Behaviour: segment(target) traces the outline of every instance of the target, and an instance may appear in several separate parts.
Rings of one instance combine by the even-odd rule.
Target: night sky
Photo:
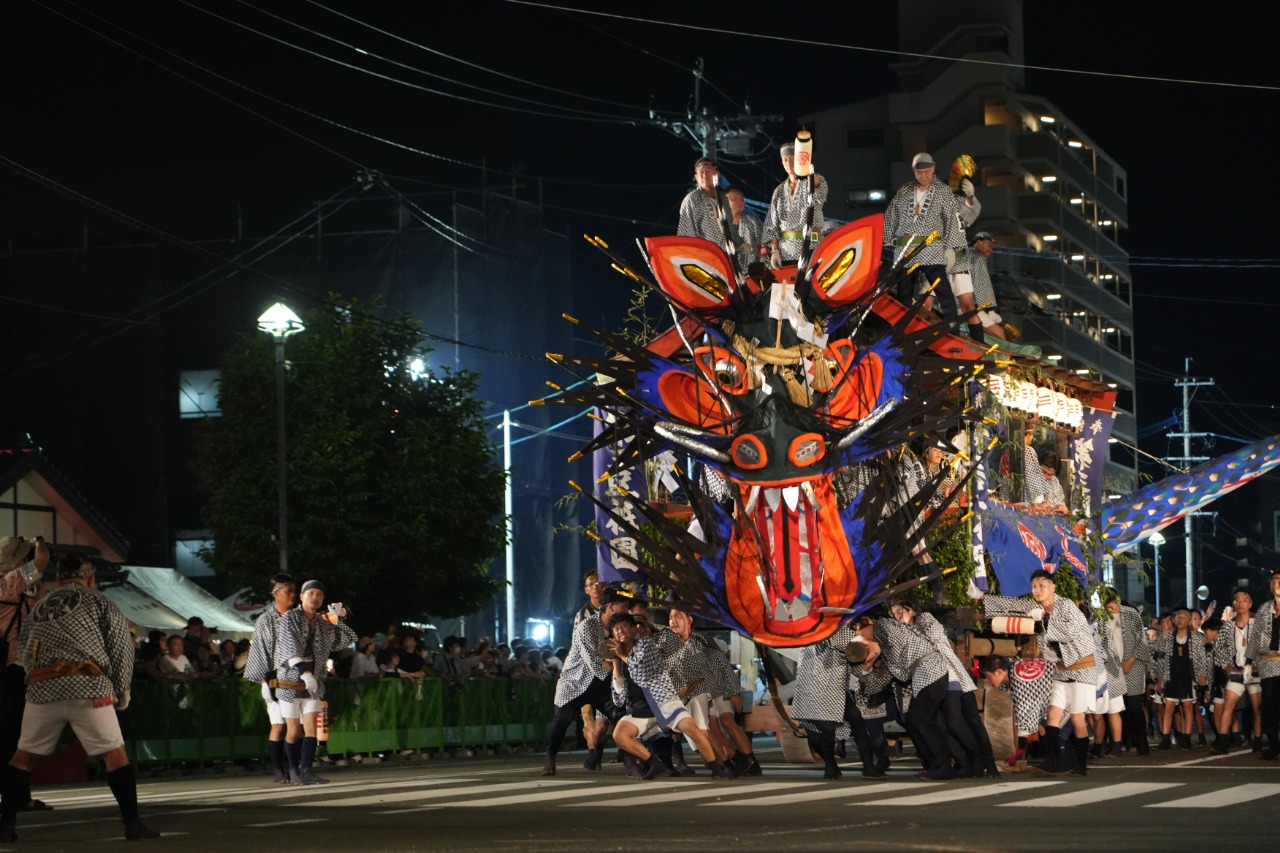
[[[137,239],[138,231],[49,182],[184,239],[266,234],[348,184],[361,167],[376,170],[406,192],[501,186],[545,205],[547,226],[571,235],[589,231],[619,245],[646,234],[672,233],[695,155],[690,145],[645,122],[650,108],[677,118],[689,104],[694,60],[705,59],[704,102],[723,115],[742,108],[787,117],[770,128],[775,143],[795,133],[797,116],[892,90],[891,56],[803,43],[812,39],[890,50],[897,46],[895,4],[810,4],[804,14],[777,17],[775,4],[732,4],[732,15],[710,14],[711,4],[593,3],[619,15],[786,37],[776,41],[574,13],[536,4],[481,0],[466,3],[148,2],[79,5],[61,0],[10,0],[0,6],[5,87],[0,152],[0,234],[14,250],[78,246],[86,222],[100,243]],[[1181,400],[1171,381],[1190,356],[1195,373],[1218,381],[1196,397],[1194,428],[1249,439],[1268,434],[1277,400],[1271,372],[1277,266],[1273,116],[1280,101],[1273,31],[1280,13],[1271,3],[1246,16],[1178,13],[1171,4],[1026,3],[1026,61],[1032,65],[1124,75],[1197,79],[1214,85],[1028,70],[1027,91],[1049,98],[1129,172],[1130,230],[1120,238],[1133,256],[1140,426],[1163,420]],[[774,146],[755,164],[725,170],[761,199],[781,177]],[[57,322],[41,305],[10,304],[7,321]],[[1159,456],[1169,451],[1163,436],[1142,445]],[[42,184],[19,173],[15,163],[48,179]]]

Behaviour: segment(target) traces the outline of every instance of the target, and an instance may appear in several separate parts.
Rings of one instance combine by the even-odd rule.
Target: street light
[[[1159,549],[1166,541],[1162,534],[1157,531],[1151,534],[1148,538],[1154,549],[1154,578],[1155,600],[1155,608],[1157,617],[1161,614],[1160,591],[1160,574]]]
[[[278,495],[278,542],[279,572],[287,573],[287,490],[285,404],[285,341],[287,337],[305,329],[300,318],[290,309],[282,303],[277,302],[258,318],[258,328],[272,336],[275,343],[276,365],[276,380]]]

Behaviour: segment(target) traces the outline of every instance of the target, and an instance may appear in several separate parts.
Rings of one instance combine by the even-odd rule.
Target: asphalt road
[[[1211,842],[1215,849],[1254,849],[1280,803],[1280,767],[1245,754],[1216,759],[1202,748],[1189,752],[1158,753],[1147,759],[1093,762],[1087,779],[1006,774],[998,781],[923,782],[914,778],[914,761],[895,762],[887,781],[863,781],[849,764],[843,780],[824,782],[817,767],[786,766],[778,750],[760,749],[765,774],[759,778],[716,782],[707,775],[645,782],[626,779],[619,764],[591,773],[580,768],[581,753],[563,753],[559,776],[540,778],[541,755],[492,758],[447,758],[325,770],[332,784],[305,788],[278,787],[258,773],[146,776],[139,782],[143,816],[164,838],[142,844],[163,851],[416,850],[490,851],[633,850],[685,851],[703,847],[726,851],[837,850],[1051,851],[1144,850]],[[72,850],[88,843],[116,843],[123,837],[114,804],[104,785],[91,783],[36,791],[55,810],[19,815],[19,843],[0,850]]]

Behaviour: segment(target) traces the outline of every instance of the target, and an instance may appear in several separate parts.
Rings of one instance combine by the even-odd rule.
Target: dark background
[[[453,201],[480,207],[495,193],[513,200],[498,217],[540,247],[523,260],[501,234],[481,241],[466,287],[483,287],[482,264],[513,286],[482,299],[509,324],[537,326],[535,336],[461,328],[457,363],[513,378],[484,388],[495,412],[542,394],[541,378],[564,379],[540,361],[543,350],[574,348],[562,309],[611,328],[620,324],[629,289],[579,237],[586,231],[621,247],[640,236],[674,232],[678,202],[690,186],[694,149],[648,121],[649,112],[678,119],[690,105],[695,60],[704,58],[703,103],[719,113],[781,114],[756,164],[725,167],[726,175],[763,201],[781,176],[775,145],[795,132],[797,116],[894,89],[893,55],[818,45],[816,41],[894,50],[899,18],[895,4],[815,4],[781,15],[774,4],[615,3],[600,7],[629,20],[496,0],[459,3],[153,2],[78,5],[62,0],[13,0],[0,6],[4,92],[0,116],[0,243],[6,271],[0,296],[11,346],[0,374],[0,436],[30,433],[135,544],[159,549],[153,520],[170,483],[187,475],[176,467],[134,483],[128,456],[138,451],[171,410],[169,380],[129,361],[155,337],[220,340],[233,329],[251,329],[264,304],[244,273],[208,287],[204,300],[225,296],[226,311],[191,318],[176,306],[124,327],[113,320],[218,265],[190,241],[224,256],[237,240],[273,233],[371,170],[426,211],[450,222]],[[1182,400],[1172,383],[1190,357],[1192,374],[1217,380],[1195,396],[1192,428],[1248,440],[1273,432],[1276,397],[1272,371],[1276,206],[1271,180],[1277,98],[1273,5],[1260,5],[1247,15],[1084,0],[1070,4],[1028,3],[1024,9],[1027,64],[1120,76],[1028,69],[1027,90],[1052,100],[1129,172],[1130,229],[1120,239],[1133,256],[1140,426],[1163,421]],[[1259,493],[1250,487],[1218,505],[1243,534],[1259,520]],[[454,324],[425,305],[398,305],[419,311],[444,363],[452,363]],[[85,366],[110,362],[118,396],[112,405],[83,405],[106,379]],[[112,268],[102,247],[153,245],[146,263],[123,251]],[[646,23],[642,19],[773,35],[773,40]],[[1159,431],[1142,445],[1154,455],[1181,455]],[[1166,566],[1179,566],[1181,547],[1173,540],[1161,555]],[[1214,455],[1239,443],[1220,438],[1196,455]],[[401,291],[364,280],[358,289],[393,296]],[[76,251],[95,247],[92,275]],[[86,326],[111,330],[110,337],[82,337]],[[413,83],[404,86],[335,62]],[[70,446],[76,429],[94,436]],[[342,290],[341,275],[322,280]]]

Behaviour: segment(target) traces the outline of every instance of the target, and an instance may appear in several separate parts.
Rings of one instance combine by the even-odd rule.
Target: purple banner
[[[599,540],[597,544],[597,571],[601,582],[610,583],[641,580],[643,575],[637,568],[637,544],[634,538],[625,534],[619,524],[601,509],[596,506],[595,517]],[[646,499],[646,487],[643,466],[621,472],[600,484],[600,478],[609,470],[614,458],[614,447],[605,447],[593,452],[593,468],[596,481],[596,497],[611,507],[630,523],[638,526],[642,521],[634,507],[637,503]],[[604,419],[612,417],[601,409],[596,409],[595,430],[596,435],[603,429]]]
[[[1103,504],[1104,470],[1109,454],[1109,441],[1115,419],[1115,413],[1089,408],[1085,408],[1081,431],[1071,442],[1071,454],[1075,471],[1075,483],[1085,493],[1084,514],[1089,515]]]

